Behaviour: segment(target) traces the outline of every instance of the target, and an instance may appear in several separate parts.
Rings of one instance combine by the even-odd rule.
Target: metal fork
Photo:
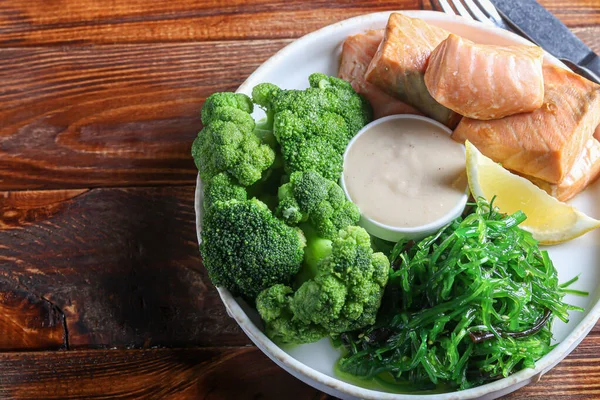
[[[430,0],[433,9],[441,10],[448,14],[453,15],[457,14],[465,18],[478,21],[491,26],[496,26],[515,33],[537,45],[539,44],[517,26],[506,22],[494,5],[488,0]],[[594,72],[567,59],[561,58],[560,60],[572,70],[578,74],[594,82],[600,84],[600,78]]]

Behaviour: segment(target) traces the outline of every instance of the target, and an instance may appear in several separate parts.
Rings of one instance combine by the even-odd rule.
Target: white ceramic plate
[[[257,313],[242,301],[235,298],[224,288],[217,289],[230,316],[235,319],[251,340],[268,356],[281,367],[306,383],[329,394],[345,399],[363,398],[368,399],[423,399],[427,398],[444,399],[492,399],[509,393],[539,378],[572,351],[593,327],[600,316],[600,229],[568,243],[548,248],[551,257],[559,273],[560,280],[565,281],[576,275],[581,277],[575,288],[591,292],[589,297],[566,296],[566,302],[586,308],[584,313],[572,312],[568,325],[555,320],[553,331],[555,339],[561,343],[547,355],[536,363],[536,368],[523,370],[509,377],[472,389],[444,394],[424,395],[394,394],[365,389],[340,380],[333,372],[333,366],[340,354],[325,340],[283,351],[263,334],[261,321]],[[302,89],[308,86],[307,77],[314,71],[336,76],[343,40],[349,35],[372,29],[377,29],[385,27],[390,11],[356,17],[331,25],[300,38],[283,49],[258,68],[240,87],[237,91],[249,94],[255,85],[262,82],[271,82],[287,89]],[[477,42],[492,44],[530,44],[527,41],[509,32],[458,17],[430,11],[401,11],[409,16],[421,18],[432,24]],[[600,218],[600,183],[596,183],[574,199],[571,203],[591,216]],[[200,223],[202,216],[202,182],[198,179],[195,204],[198,236],[200,241]],[[557,60],[547,54],[547,61],[558,64]]]

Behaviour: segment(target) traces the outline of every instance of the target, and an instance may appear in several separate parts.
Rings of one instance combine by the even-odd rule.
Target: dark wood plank
[[[112,399],[266,399],[325,399],[326,396],[299,381],[277,366],[255,347],[235,348],[224,348],[171,350],[167,349],[144,350],[55,352],[27,354],[17,353],[0,355],[0,397],[15,399],[89,399],[93,398]]]
[[[37,296],[6,282],[0,282],[0,350],[32,350],[63,349],[67,347],[67,338],[63,315],[59,309],[41,296]]]
[[[1,3],[0,8],[0,46],[15,46],[66,43],[126,43],[207,40],[280,38],[295,38],[340,20],[367,13],[395,9],[421,9],[421,0],[404,0],[335,2],[324,0],[261,0],[249,2],[242,0],[223,1],[215,0],[196,1],[192,0],[173,1],[163,0],[144,2],[135,0],[106,2],[99,0],[50,2],[43,6],[23,0]]]
[[[0,354],[0,397],[19,399],[73,399],[96,398],[110,399],[133,398],[163,398],[172,399],[187,398],[222,399],[333,399],[302,383],[277,366],[255,347],[215,347],[213,348],[191,349],[109,350]],[[542,378],[540,382],[525,387],[504,398],[509,399],[530,398],[536,400],[592,399],[600,397],[600,362],[596,350],[600,343],[600,338],[595,336],[587,339],[565,360]]]
[[[0,230],[4,230],[21,227],[48,219],[59,213],[70,200],[82,194],[86,193],[89,189],[75,189],[73,190],[51,190],[35,193],[26,191],[6,192],[2,192],[0,199],[0,208],[3,212],[0,215]]]
[[[201,127],[199,112],[204,98],[216,91],[235,90],[255,68],[290,41],[217,42],[198,44],[170,44],[103,46],[99,47],[11,49],[0,50],[0,174],[0,190],[43,188],[73,188],[103,186],[182,184],[193,184],[197,173],[190,155],[190,145]]]
[[[192,0],[175,1],[163,0],[148,2],[135,0],[106,2],[101,0],[34,2],[23,0],[14,0],[0,4],[0,46],[17,46],[46,44],[119,43],[272,38],[294,38],[337,21],[366,13],[389,10],[429,8],[429,0],[402,0],[335,2],[324,0],[292,0],[261,0],[249,2],[238,0],[225,2],[217,0],[196,1]],[[591,26],[600,23],[600,3],[593,0],[541,0],[540,2],[570,26]]]
[[[164,187],[166,188],[98,189],[83,191],[37,191],[10,193],[0,193],[0,301],[0,337],[4,329],[11,337],[0,338],[0,349],[15,348],[53,348],[63,345],[62,319],[64,318],[70,348],[91,347],[114,347],[242,345],[249,343],[248,339],[228,316],[201,263],[197,245],[193,205],[194,187]],[[5,326],[17,331],[20,326],[28,334],[21,340]],[[24,293],[19,298],[11,293]]]

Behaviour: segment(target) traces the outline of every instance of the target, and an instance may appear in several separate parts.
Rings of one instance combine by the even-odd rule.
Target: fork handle
[[[584,66],[577,64],[565,59],[561,59],[562,62],[566,64],[576,73],[595,83],[600,84],[600,57],[596,56],[594,59],[589,62]]]

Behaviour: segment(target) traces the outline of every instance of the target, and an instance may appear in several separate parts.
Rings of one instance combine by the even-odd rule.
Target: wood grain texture
[[[62,211],[69,200],[88,191],[87,189],[76,189],[72,190],[50,190],[36,193],[20,191],[14,192],[0,192],[0,229],[5,229],[18,228],[47,219]]]
[[[311,0],[260,0],[248,2],[243,0],[206,0],[202,1],[186,0],[175,1],[163,0],[148,2],[137,0],[120,1],[116,0],[105,1],[99,0],[76,1],[72,0],[56,0],[48,2],[33,2],[26,0],[14,0],[0,3],[0,46],[27,46],[45,44],[129,43],[210,40],[295,38],[340,20],[371,12],[393,10],[430,8],[429,0],[381,0],[376,2],[367,0],[343,1]],[[600,3],[595,0],[540,0],[547,7],[569,26],[590,26],[600,23]]]
[[[34,295],[25,290],[6,282],[0,282],[0,350],[35,350],[64,349],[68,345],[63,315],[57,307],[42,297]]]
[[[600,22],[594,26],[574,28],[572,28],[572,31],[597,54],[600,54]]]
[[[171,350],[167,349],[144,350],[53,352],[29,354],[0,354],[0,397],[15,399],[206,399],[299,399],[308,400],[326,399],[324,395],[297,380],[276,365],[254,347]]]
[[[325,0],[275,0],[257,0],[253,1],[235,0],[207,0],[203,1],[185,0],[176,1],[162,0],[147,2],[139,0],[113,1],[94,0],[82,1],[51,1],[49,7],[44,3],[30,2],[26,0],[17,0],[0,4],[0,46],[19,46],[47,44],[126,43],[210,40],[295,38],[340,20],[367,13],[395,9],[422,9],[420,0],[384,0],[376,2],[363,0],[333,2]]]
[[[0,354],[0,397],[15,399],[87,399],[96,398],[111,399],[152,398],[175,399],[296,399],[334,399],[304,384],[277,366],[255,347],[217,347],[213,348],[191,349],[107,350]],[[596,353],[600,338],[594,336],[586,339],[568,358],[547,374],[537,383],[527,386],[503,398],[510,399],[557,400],[600,398],[600,360]]]
[[[166,187],[127,189],[97,189],[86,191],[32,191],[0,195],[5,198],[0,228],[0,299],[0,332],[10,332],[10,337],[0,337],[0,349],[10,348],[10,339],[19,336],[11,333],[12,325],[29,329],[30,336],[39,335],[39,340],[30,343],[25,339],[13,341],[15,348],[52,348],[63,345],[62,317],[64,319],[70,348],[89,347],[115,347],[246,345],[249,340],[228,316],[201,263],[197,244],[193,205],[194,187]],[[18,297],[9,293],[27,293]]]
[[[191,144],[201,126],[199,111],[204,98],[216,91],[235,90],[257,66],[290,41],[284,40],[273,41],[217,42],[198,44],[167,44],[103,46],[98,47],[11,49],[0,50],[0,184],[0,190],[16,189],[175,184],[194,184],[197,172],[190,155]]]

